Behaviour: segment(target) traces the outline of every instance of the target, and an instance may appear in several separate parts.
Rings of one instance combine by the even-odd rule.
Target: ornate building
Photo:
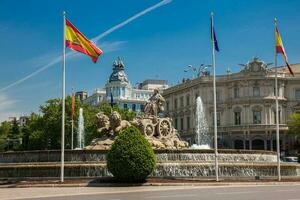
[[[268,68],[268,64],[256,58],[244,65],[244,69],[237,73],[222,75],[216,77],[217,89],[217,111],[218,143],[221,148],[249,149],[266,150],[276,150],[276,137],[275,94],[275,86],[274,82],[275,74],[274,68]],[[195,134],[195,120],[196,98],[201,96],[206,112],[206,117],[210,127],[210,131],[212,135],[213,129],[213,77],[208,75],[189,80],[169,88],[164,91],[163,95],[166,100],[166,114],[173,118],[174,125],[179,131],[182,138],[186,139],[189,143],[193,143]],[[296,111],[300,106],[300,64],[291,65],[295,74],[294,78],[287,72],[286,67],[278,67],[279,98],[280,143],[282,152],[286,154],[292,153],[298,148],[295,136],[288,134],[288,129],[287,122],[290,114]]]
[[[94,93],[90,96],[84,100],[84,102],[93,105],[97,105],[104,101],[111,102],[111,98],[113,98],[113,103],[118,105],[123,108],[138,112],[142,111],[146,102],[153,94],[154,88],[159,88],[163,90],[168,87],[166,80],[146,80],[140,84],[137,88],[132,86],[126,75],[125,70],[125,66],[122,60],[119,57],[113,64],[113,70],[106,84],[104,89],[96,89]]]

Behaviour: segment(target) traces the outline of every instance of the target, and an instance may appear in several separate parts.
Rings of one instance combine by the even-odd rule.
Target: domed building
[[[85,98],[84,102],[92,105],[97,105],[104,101],[118,105],[122,108],[138,112],[141,112],[144,108],[144,106],[149,98],[151,97],[155,88],[159,88],[161,90],[165,90],[168,86],[166,80],[146,80],[140,83],[138,87],[133,87],[128,78],[125,72],[125,66],[122,60],[119,58],[113,62],[112,68],[112,72],[106,84],[104,89],[96,89],[94,93],[86,99]]]

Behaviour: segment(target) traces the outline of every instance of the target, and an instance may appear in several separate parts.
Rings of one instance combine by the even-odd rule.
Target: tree
[[[22,138],[23,144],[18,146],[15,150],[33,150],[56,149],[61,149],[61,123],[62,103],[61,99],[56,98],[54,99],[50,99],[40,106],[40,114],[32,113],[28,118],[26,125],[20,128],[16,121],[14,122],[3,122],[0,127],[0,150],[7,147],[7,139],[14,139]],[[102,136],[97,132],[96,119],[95,114],[101,111],[108,115],[110,114],[112,110],[117,110],[121,115],[123,119],[132,120],[136,113],[130,111],[121,109],[115,106],[112,109],[108,103],[103,103],[97,106],[92,106],[87,104],[83,104],[78,98],[75,101],[74,126],[74,146],[76,147],[77,140],[76,140],[79,112],[79,108],[83,108],[83,113],[85,121],[85,141],[87,146],[94,138]],[[72,99],[69,95],[66,99],[65,129],[65,149],[71,148],[71,131],[72,108]],[[12,150],[12,144],[9,149]]]
[[[7,147],[7,139],[9,134],[12,127],[12,126],[11,122],[5,121],[1,123],[0,128],[0,151],[4,151]]]
[[[294,113],[290,115],[290,119],[288,123],[289,131],[289,132],[298,136],[300,136],[300,114],[298,113]]]
[[[7,149],[10,150],[21,150],[21,146],[20,142],[21,134],[19,125],[16,119],[15,119],[10,123],[12,124],[7,137]]]
[[[149,142],[145,138],[140,131],[140,130],[132,126],[121,131],[119,135],[114,142],[111,149],[108,153],[107,158],[107,165],[108,169],[114,176],[118,181],[125,182],[143,182],[147,177],[154,170],[156,163],[156,158],[153,150]]]

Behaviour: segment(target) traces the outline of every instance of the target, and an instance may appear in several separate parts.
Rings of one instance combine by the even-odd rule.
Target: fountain
[[[189,148],[196,149],[211,149],[210,145],[211,143],[211,138],[209,134],[209,129],[207,121],[205,115],[205,111],[204,106],[202,100],[200,96],[198,96],[196,100],[196,131],[195,144],[194,144]]]
[[[78,147],[76,148],[80,149],[83,149],[84,147],[84,125],[83,110],[81,107],[79,110],[79,114],[78,129],[77,142],[78,140]]]
[[[81,107],[80,110],[78,129],[78,145],[80,149],[77,150],[65,149],[65,178],[93,178],[100,177],[105,178],[113,175],[107,170],[106,163],[107,154],[115,138],[122,129],[132,125],[138,127],[152,146],[155,152],[157,159],[157,166],[151,176],[162,178],[166,177],[179,178],[188,178],[215,177],[214,164],[214,150],[209,148],[211,143],[211,138],[209,134],[207,122],[205,118],[203,104],[200,97],[197,98],[196,127],[196,136],[194,149],[188,148],[187,142],[180,139],[176,130],[172,125],[172,119],[167,117],[159,117],[159,111],[163,110],[162,103],[165,99],[156,91],[153,97],[151,97],[145,109],[145,115],[137,118],[130,122],[122,119],[120,114],[114,111],[108,116],[103,113],[99,113],[96,115],[98,131],[106,134],[106,138],[100,138],[96,139],[88,146],[84,148],[84,126],[83,111]],[[10,178],[14,179],[39,178],[43,177],[50,178],[60,177],[60,162],[61,150],[39,150],[37,151],[7,152],[0,153],[0,179],[5,179]],[[218,149],[219,171],[219,176],[223,178],[238,177],[244,177],[253,178],[258,176],[265,177],[274,177],[277,175],[276,152],[268,151],[263,151],[224,149]],[[294,164],[282,163],[281,172],[282,176],[296,177],[300,178],[300,164]]]

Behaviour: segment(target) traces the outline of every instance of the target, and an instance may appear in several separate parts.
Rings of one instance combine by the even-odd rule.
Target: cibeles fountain
[[[171,118],[165,117],[160,114],[163,110],[164,99],[156,89],[154,94],[149,100],[146,106],[144,115],[138,117],[130,122],[123,120],[118,112],[113,112],[108,116],[102,113],[96,115],[97,120],[98,132],[105,133],[103,137],[94,139],[92,143],[81,150],[65,150],[65,178],[72,178],[88,177],[92,178],[107,177],[113,176],[108,171],[106,165],[106,156],[114,140],[123,129],[129,126],[137,126],[150,143],[155,151],[157,159],[157,167],[150,176],[164,178],[170,177],[175,178],[202,178],[200,177],[213,178],[215,175],[214,158],[214,149],[208,149],[211,145],[211,137],[208,130],[203,104],[201,98],[197,98],[197,108],[196,139],[192,149],[189,147],[187,142],[183,141],[179,136],[176,129],[172,126],[172,122]],[[60,173],[60,150],[40,151],[8,152],[0,153],[0,178],[16,178],[23,179],[28,178],[55,177],[59,177]],[[275,178],[277,175],[276,153],[271,151],[259,151],[241,150],[219,149],[218,159],[219,163],[219,177],[224,179],[232,177],[252,178],[257,177],[271,177]],[[300,177],[300,164],[281,164],[281,176],[287,176]]]
[[[188,143],[180,139],[177,130],[173,127],[171,118],[166,117],[162,117],[161,113],[164,109],[163,104],[165,100],[160,93],[158,89],[155,89],[153,96],[149,100],[145,107],[145,111],[144,114],[135,118],[130,122],[121,119],[121,115],[116,111],[114,111],[108,116],[101,112],[96,115],[98,128],[98,132],[103,134],[104,133],[103,137],[94,139],[90,145],[85,148],[88,149],[92,149],[105,150],[110,148],[114,140],[121,131],[129,126],[134,126],[138,128],[145,137],[150,143],[154,149],[184,149],[188,148]]]

